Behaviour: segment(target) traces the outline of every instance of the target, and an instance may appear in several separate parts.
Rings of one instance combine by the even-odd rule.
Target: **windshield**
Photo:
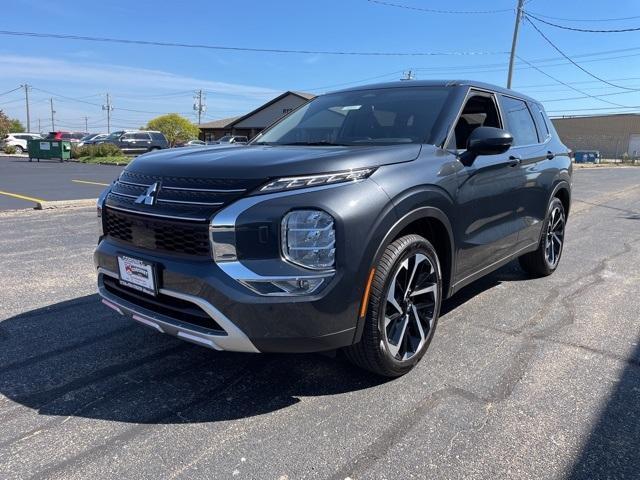
[[[440,87],[405,87],[345,92],[320,96],[294,112],[256,138],[253,144],[287,145],[382,145],[416,143],[423,143],[431,137],[431,132],[448,96],[452,90]]]
[[[108,135],[106,138],[110,140],[116,140],[126,132],[123,131],[117,131]]]

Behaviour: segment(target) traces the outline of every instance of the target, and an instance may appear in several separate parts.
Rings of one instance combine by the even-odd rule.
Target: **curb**
[[[97,199],[80,199],[78,200],[47,201],[45,201],[36,203],[35,210],[50,210],[55,209],[74,208],[91,207],[95,207]]]

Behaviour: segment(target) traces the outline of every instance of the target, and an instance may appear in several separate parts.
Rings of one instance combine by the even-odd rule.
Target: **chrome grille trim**
[[[213,189],[193,188],[162,186],[160,190],[186,191],[200,192],[221,193],[242,193],[248,191],[245,189]],[[152,184],[142,184],[120,180],[116,180],[116,185],[119,183],[126,185],[145,188],[148,188]]]
[[[148,212],[144,212],[139,210],[134,210],[116,206],[111,205],[107,205],[106,208],[143,216],[149,216],[169,219],[189,221],[204,222],[209,218],[203,217],[175,216],[155,213]]]

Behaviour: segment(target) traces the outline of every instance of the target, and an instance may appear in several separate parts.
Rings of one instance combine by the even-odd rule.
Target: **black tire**
[[[555,196],[550,203],[547,212],[538,249],[519,257],[519,262],[522,268],[530,275],[536,277],[542,277],[550,275],[557,269],[562,253],[564,242],[564,233],[566,222],[566,216],[563,203]],[[557,230],[552,231],[554,225],[551,224],[552,218],[556,224],[558,213],[560,216],[561,226],[559,247],[556,240],[551,233],[556,232],[556,238],[558,236]],[[552,247],[556,253],[550,259],[549,242],[555,242]]]
[[[16,152],[17,154],[21,154],[24,153],[24,148],[19,145],[17,145],[15,146]]]
[[[442,274],[437,254],[431,243],[419,235],[407,235],[396,240],[386,248],[377,266],[372,283],[363,333],[359,342],[345,349],[345,355],[355,365],[379,375],[387,377],[399,377],[410,371],[424,355],[432,339],[437,324],[442,296]],[[395,346],[388,337],[390,333],[397,332],[401,322],[404,326]],[[400,276],[406,267],[406,293],[398,286],[403,282]],[[406,313],[391,314],[397,319],[386,324],[390,317],[388,313],[402,310]],[[389,294],[395,300],[399,295],[403,300],[391,302],[387,300]],[[424,312],[422,322],[417,309]],[[411,336],[411,332],[418,333],[418,337]],[[402,353],[403,346],[407,352]],[[411,316],[411,312],[415,312],[415,316]],[[426,257],[428,263],[421,257]],[[430,292],[419,293],[425,290]]]

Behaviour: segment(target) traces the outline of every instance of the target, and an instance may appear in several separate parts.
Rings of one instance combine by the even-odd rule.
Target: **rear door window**
[[[148,133],[136,133],[132,135],[135,140],[143,140],[147,141],[150,140],[150,137]]]
[[[513,145],[516,146],[530,145],[539,143],[538,135],[535,123],[526,102],[515,98],[501,95],[500,100],[504,118],[506,124],[506,128],[512,135],[514,139]]]

